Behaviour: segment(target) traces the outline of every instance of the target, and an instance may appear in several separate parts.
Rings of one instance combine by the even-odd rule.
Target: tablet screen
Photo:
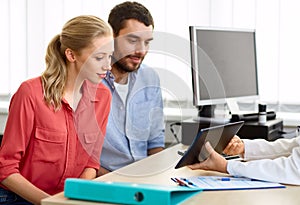
[[[243,120],[238,122],[230,123],[202,129],[199,131],[197,135],[188,149],[184,154],[180,160],[175,167],[175,168],[179,168],[188,165],[194,164],[203,161],[208,157],[208,153],[204,145],[208,140],[215,151],[221,154],[234,135],[236,134],[243,124]]]

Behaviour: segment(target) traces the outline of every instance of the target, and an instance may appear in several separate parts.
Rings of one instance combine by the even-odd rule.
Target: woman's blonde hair
[[[101,19],[95,16],[87,15],[82,15],[71,19],[65,24],[60,35],[56,35],[50,42],[48,46],[45,59],[46,63],[46,69],[43,73],[41,78],[44,91],[44,99],[48,105],[53,105],[55,110],[59,110],[61,107],[61,102],[67,78],[67,64],[66,60],[65,51],[68,48],[79,54],[81,50],[89,46],[96,37],[112,35],[112,31],[110,26],[105,22]]]

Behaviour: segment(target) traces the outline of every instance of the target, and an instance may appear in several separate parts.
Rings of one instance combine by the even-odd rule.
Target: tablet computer
[[[194,164],[205,160],[208,156],[209,155],[204,145],[207,141],[209,141],[211,145],[215,150],[217,152],[221,155],[223,151],[232,138],[236,134],[243,124],[243,120],[238,122],[230,123],[222,125],[215,126],[207,128],[201,129],[186,152],[185,152],[180,160],[175,167],[175,169],[188,165]]]

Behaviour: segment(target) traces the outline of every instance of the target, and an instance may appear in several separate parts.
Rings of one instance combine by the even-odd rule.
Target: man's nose
[[[136,53],[139,53],[145,55],[147,53],[148,47],[145,43],[146,42],[139,42],[136,47],[135,50]]]

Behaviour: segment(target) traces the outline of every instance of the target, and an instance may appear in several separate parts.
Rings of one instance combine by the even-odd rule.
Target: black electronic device
[[[184,154],[180,160],[175,167],[175,168],[179,168],[184,166],[193,164],[204,160],[208,157],[208,153],[205,148],[204,144],[208,141],[209,141],[211,145],[215,150],[216,151],[221,154],[234,135],[236,134],[243,124],[244,122],[240,121],[240,122],[229,123],[222,125],[211,127],[201,129],[195,137],[192,143],[188,149]]]
[[[194,138],[198,133],[201,129],[205,128],[212,127],[220,125],[223,125],[230,122],[229,120],[223,119],[217,120],[213,118],[202,117],[198,117],[196,118],[192,118],[184,120],[181,123],[181,134],[182,138],[181,139],[181,143],[185,145],[189,145],[193,142]]]
[[[259,118],[259,113],[248,113],[246,114],[232,114],[231,121],[234,122],[239,121],[243,121],[247,122],[254,121],[258,122]],[[276,119],[276,113],[274,111],[270,111],[266,113],[267,117],[267,120],[272,120]]]
[[[233,107],[237,107],[237,100],[257,100],[259,97],[258,86],[255,37],[255,30],[241,29],[236,29],[189,26],[191,45],[192,80],[193,94],[193,103],[199,110],[199,116],[206,117],[214,117],[214,113],[215,105],[220,104],[227,104],[231,112],[233,111]]]
[[[281,133],[283,129],[283,120],[278,118],[273,120],[269,120],[265,123],[259,123],[258,121],[254,121],[246,122],[244,124],[237,134],[240,138],[249,139],[254,139],[261,138],[269,141],[273,141],[277,139],[282,137]]]

